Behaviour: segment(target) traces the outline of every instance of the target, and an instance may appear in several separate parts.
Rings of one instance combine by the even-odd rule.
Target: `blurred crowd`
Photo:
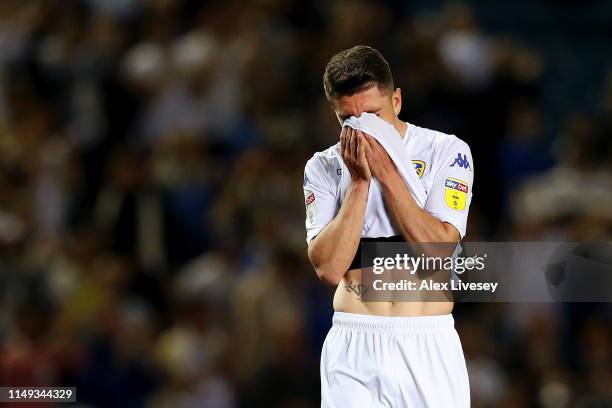
[[[360,43],[377,47],[389,60],[404,101],[403,120],[458,135],[470,144],[475,161],[475,184],[467,240],[610,240],[612,233],[612,62],[609,51],[611,9],[603,1],[483,2],[462,3],[336,0],[332,1],[262,0],[230,1],[160,0],[1,0],[0,9],[0,385],[76,385],[78,401],[89,406],[316,408],[319,404],[319,350],[332,320],[331,290],[318,282],[306,258],[302,182],[304,162],[315,152],[336,143],[340,128],[323,96],[321,76],[326,62],[336,52]],[[460,304],[454,313],[468,362],[474,407],[612,407],[612,307],[604,304]]]

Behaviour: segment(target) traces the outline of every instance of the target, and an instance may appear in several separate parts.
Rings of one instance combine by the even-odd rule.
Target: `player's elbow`
[[[345,271],[342,271],[329,260],[324,260],[314,244],[309,247],[308,256],[310,261],[314,269],[318,278],[325,284],[334,286],[339,284]]]
[[[413,251],[417,253],[422,254],[426,257],[431,258],[442,258],[451,257],[455,251],[458,242],[460,242],[461,237],[457,229],[452,224],[444,222],[440,222],[440,228],[426,231],[422,231],[425,233],[419,238],[417,238],[411,246]]]
[[[327,285],[333,286],[337,286],[340,282],[342,278],[343,274],[338,270],[334,270],[333,268],[325,267],[315,267],[316,273],[320,281]]]
[[[336,286],[340,283],[344,272],[330,262],[319,262],[315,259],[316,260],[311,259],[311,262],[315,270],[316,274],[320,281],[327,285]]]

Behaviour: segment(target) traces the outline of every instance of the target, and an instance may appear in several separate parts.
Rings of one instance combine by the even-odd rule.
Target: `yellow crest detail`
[[[445,182],[445,201],[448,207],[455,210],[461,210],[465,209],[466,205],[468,190],[468,185],[464,181],[452,178],[447,178]]]
[[[420,160],[412,160],[412,163],[417,174],[420,179],[423,175],[425,170],[426,164],[424,161]]]

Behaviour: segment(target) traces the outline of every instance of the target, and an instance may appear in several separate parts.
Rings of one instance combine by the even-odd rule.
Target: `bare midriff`
[[[450,299],[449,294],[444,292],[430,293],[423,293],[423,300],[416,298],[410,301],[366,301],[361,298],[359,290],[356,291],[349,288],[359,288],[361,283],[361,269],[354,269],[347,271],[337,288],[334,295],[333,306],[335,311],[367,315],[404,317],[415,316],[424,316],[443,315],[451,313],[453,309],[453,302],[445,299]]]

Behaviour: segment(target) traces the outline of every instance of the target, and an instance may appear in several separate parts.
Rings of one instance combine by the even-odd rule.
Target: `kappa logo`
[[[456,157],[454,162],[450,165],[450,167],[454,167],[456,165],[465,169],[469,169],[471,170],[470,164],[465,154],[458,153],[457,157]]]
[[[420,160],[412,160],[412,163],[417,174],[420,179],[423,175],[426,167],[426,163],[424,161]]]

